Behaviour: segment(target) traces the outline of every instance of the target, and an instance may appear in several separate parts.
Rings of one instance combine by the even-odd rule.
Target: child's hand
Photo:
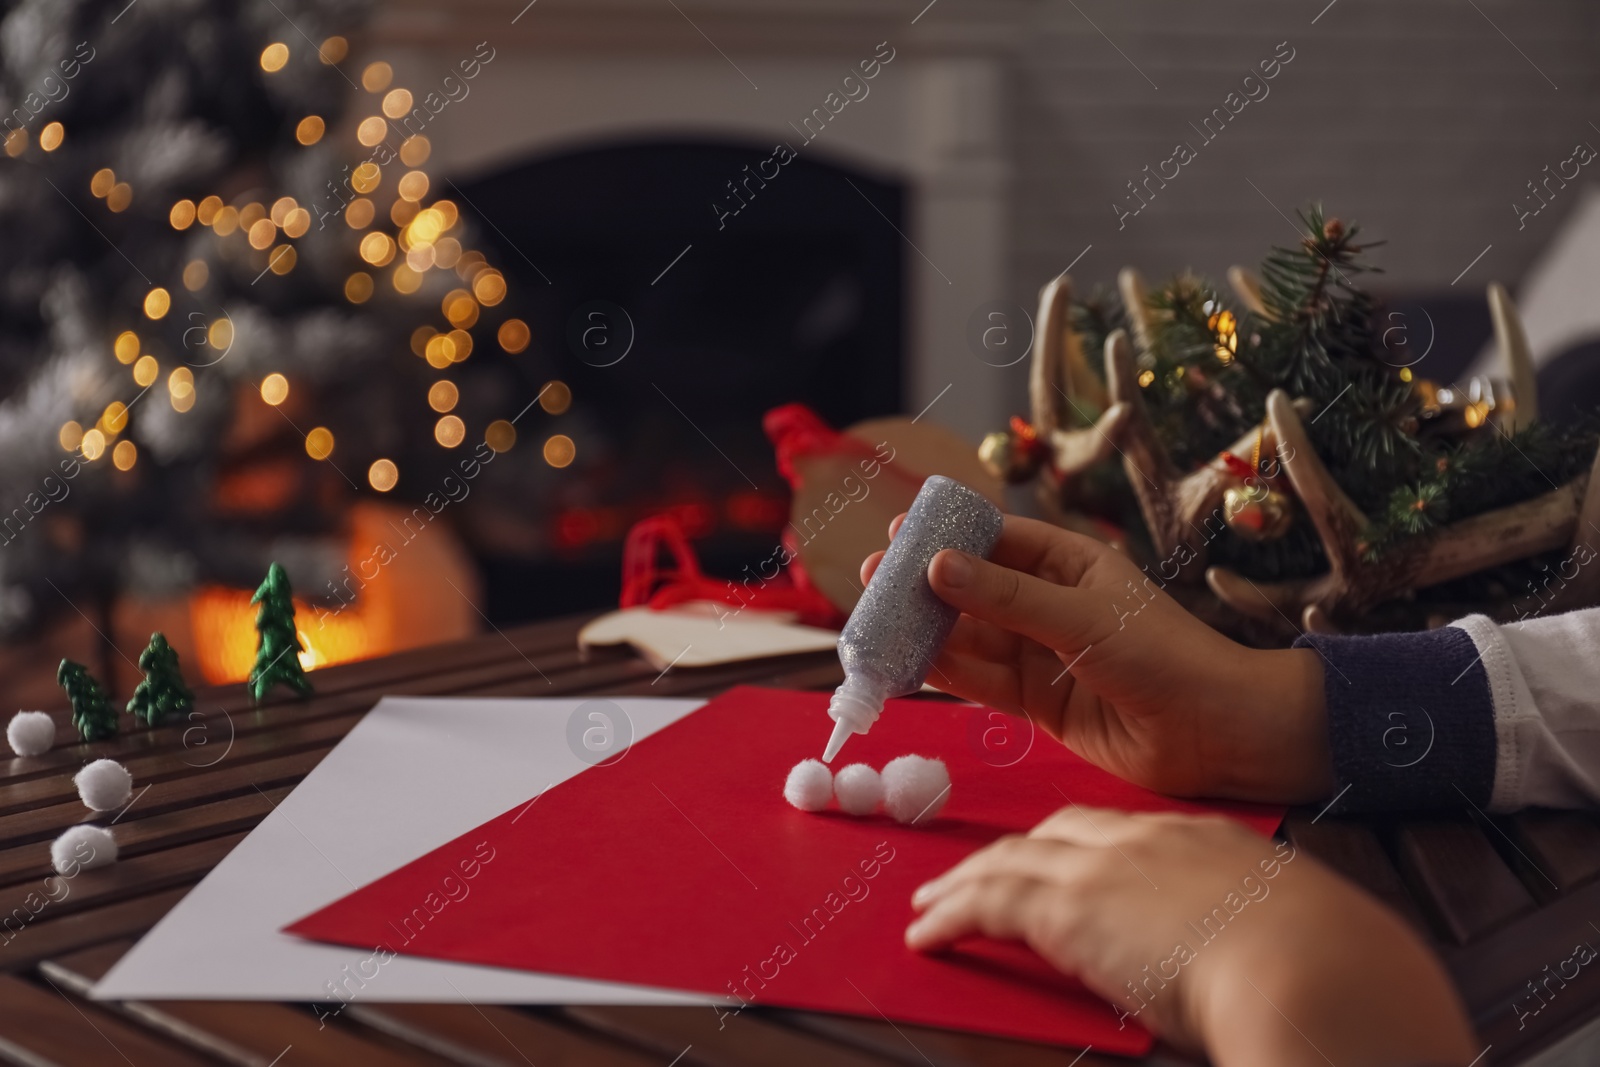
[[[928,572],[935,593],[964,612],[927,679],[941,690],[997,709],[1027,716],[1078,754],[1125,779],[1164,793],[1296,803],[1330,796],[1333,782],[1322,695],[1322,664],[1314,650],[1259,651],[1239,645],[1195,619],[1122,554],[1095,540],[1034,520],[1009,516],[989,561],[947,549],[934,558]],[[883,556],[877,552],[864,562],[861,576],[867,581]]]
[[[1225,818],[1123,813],[1074,805],[1052,815],[1027,835],[1002,838],[918,889],[912,903],[921,914],[905,932],[908,947],[931,952],[972,934],[1024,941],[1055,967],[1077,976],[1131,1020],[1183,1047],[1204,1049],[1218,1065],[1467,1064],[1477,1052],[1463,1009],[1441,966],[1405,922],[1286,842],[1275,845]]]

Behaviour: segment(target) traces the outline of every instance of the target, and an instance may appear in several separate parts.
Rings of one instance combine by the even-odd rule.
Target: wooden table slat
[[[25,883],[0,890],[0,916],[20,909],[34,916],[24,932],[37,933],[72,914],[100,905],[109,904],[176,886],[193,884],[208,872],[246,835],[234,833],[116,862],[110,865],[81,871],[65,882],[67,892],[50,901],[41,883]],[[34,903],[42,898],[46,899],[42,907]],[[9,961],[0,960],[0,967]]]
[[[291,1064],[336,1067],[356,1063],[388,1067],[412,1067],[441,1060],[422,1049],[404,1049],[388,1039],[369,1040],[363,1031],[340,1025],[336,1016],[325,1020],[310,1011],[267,1002],[206,1001],[121,1002],[119,1009],[131,1019],[195,1049],[233,1064],[261,1067],[285,1060],[292,1050]],[[132,944],[118,942],[44,962],[40,973],[49,981],[84,996]]]
[[[97,945],[112,939],[141,935],[151,928],[187,894],[190,884],[139,897],[123,900],[86,911],[57,918],[47,924],[26,926],[0,953],[0,970],[19,971],[29,969],[44,960]]]
[[[199,1067],[209,1061],[94,1004],[86,1002],[48,984],[36,984],[14,976],[0,974],[0,1056],[22,1064],[50,1064],[62,1067],[103,1067],[107,1064],[128,1062],[176,1067]]]
[[[1534,898],[1503,860],[1477,824],[1465,816],[1454,819],[1437,819],[1403,823],[1394,831],[1399,865],[1423,907],[1457,944],[1465,944],[1536,908]]]
[[[219,835],[253,828],[292,790],[291,785],[279,785],[221,800],[201,803],[157,815],[142,818],[136,807],[116,823],[113,829],[120,857],[128,858],[148,852]],[[53,873],[48,848],[41,843],[0,850],[0,887],[46,877]]]
[[[1376,896],[1405,919],[1430,941],[1438,941],[1441,936],[1422,914],[1409,894],[1400,875],[1386,853],[1378,836],[1368,827],[1356,822],[1323,818],[1292,810],[1285,819],[1281,830],[1295,849],[1302,849]]]
[[[979,1067],[990,1064],[1004,1064],[1008,1067],[1128,1067],[1127,1058],[1105,1056],[1072,1048],[1063,1048],[899,1023],[893,1025],[845,1015],[767,1009],[762,1017],[805,1031],[830,1038],[913,1067],[920,1067],[931,1061],[942,1067]]]
[[[573,663],[607,657],[628,658],[621,650],[584,654],[573,647],[571,620],[560,620],[493,634],[480,635],[460,642],[419,649],[391,656],[322,668],[310,673],[320,697],[365,693],[443,671],[456,672],[514,660],[528,667],[528,659],[561,652]],[[216,717],[269,714],[278,709],[304,707],[306,702],[284,690],[277,690],[257,706],[240,684],[197,687],[195,715],[148,728],[127,715],[119,716],[120,732],[116,737],[92,743],[77,742],[65,702],[46,710],[56,722],[58,745],[39,757],[0,759],[0,780],[19,781],[115,753],[122,757],[147,747],[179,747],[184,734]]]
[[[1508,833],[1540,873],[1535,885],[1541,885],[1546,875],[1556,886],[1556,895],[1565,894],[1600,876],[1600,821],[1593,813],[1535,810],[1521,813],[1502,821]]]
[[[756,1063],[772,1067],[810,1067],[819,1063],[842,1067],[880,1067],[891,1060],[814,1035],[787,1029],[751,1011],[723,1019],[711,1008],[580,1005],[563,1008],[565,1016],[617,1038],[635,1043],[669,1060],[681,1054],[683,1067],[744,1067]]]
[[[482,1067],[523,1067],[529,1062],[545,1067],[663,1067],[663,1060],[619,1044],[600,1034],[572,1029],[531,1013],[493,1005],[427,1004],[357,1004],[349,1005],[343,1013],[358,1022],[455,1062]]]

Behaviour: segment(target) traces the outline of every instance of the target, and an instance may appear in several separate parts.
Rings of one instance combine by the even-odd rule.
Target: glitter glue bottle
[[[840,635],[837,648],[847,677],[832,697],[827,713],[836,721],[822,759],[830,763],[852,733],[866,733],[880,715],[885,699],[917,692],[960,614],[933,592],[926,574],[934,555],[948,547],[986,558],[1000,535],[1003,514],[983,495],[951,479],[937,475],[927,479]]]

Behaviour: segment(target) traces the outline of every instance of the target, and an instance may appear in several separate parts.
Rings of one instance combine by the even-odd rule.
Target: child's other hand
[[[1404,921],[1288,843],[1275,844],[1222,817],[1123,813],[1074,805],[1056,812],[1025,836],[1003,837],[917,890],[912,904],[921,914],[905,932],[908,947],[932,952],[970,935],[1022,940],[1058,969],[1077,976],[1118,1010],[1124,1022],[1133,1020],[1181,1047],[1203,1048],[1218,1065],[1467,1064],[1477,1052],[1462,1006],[1440,965]]]
[[[1125,556],[1100,542],[1036,520],[1009,516],[989,561],[947,549],[930,563],[929,579],[936,594],[964,612],[927,680],[954,695],[1029,718],[1081,756],[1127,780],[1167,794],[1219,796],[1290,803],[1314,801],[1332,794],[1333,781],[1322,694],[1322,664],[1314,650],[1252,650],[1230,640],[1193,617]],[[876,552],[862,564],[866,582],[883,556]],[[903,516],[890,525],[891,538]]]

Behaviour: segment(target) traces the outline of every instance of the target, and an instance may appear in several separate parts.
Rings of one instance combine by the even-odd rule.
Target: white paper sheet
[[[603,698],[510,699],[386,697],[366,715],[280,805],[110,971],[92,991],[97,999],[257,999],[313,1001],[460,1001],[510,1003],[706,1004],[710,999],[686,993],[401,956],[390,959],[357,988],[347,979],[350,973],[372,974],[371,951],[318,944],[278,933],[281,927],[396,869],[587,768],[577,751],[642,738],[701,706],[698,700],[615,698],[579,712],[580,705]],[[342,983],[347,992],[334,996],[331,984]]]

